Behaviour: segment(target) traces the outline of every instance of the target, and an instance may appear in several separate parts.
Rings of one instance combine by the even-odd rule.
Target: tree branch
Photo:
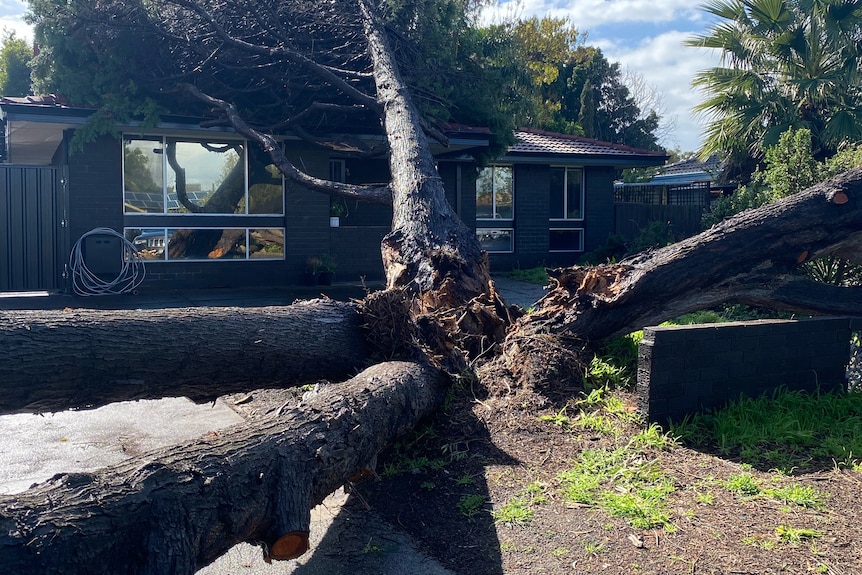
[[[418,363],[392,362],[372,366],[343,384],[325,386],[298,407],[264,416],[188,443],[142,455],[96,473],[60,474],[22,494],[0,497],[0,562],[6,572],[21,575],[71,575],[160,574],[189,575],[218,558],[234,545],[244,541],[262,544],[267,559],[285,560],[300,556],[308,547],[311,508],[373,461],[376,454],[440,406],[446,381],[439,371]]]
[[[174,4],[192,11],[209,24],[211,28],[220,40],[227,44],[247,52],[269,57],[279,56],[297,64],[314,73],[349,97],[373,110],[380,111],[381,107],[375,98],[357,89],[334,72],[332,68],[325,66],[298,52],[287,48],[283,44],[279,46],[263,46],[244,41],[235,37],[229,33],[213,18],[212,14],[198,3],[191,0],[174,0]]]
[[[196,87],[190,84],[184,83],[179,86],[198,99],[220,109],[226,116],[231,125],[242,135],[260,145],[263,150],[269,154],[273,162],[284,175],[293,181],[309,189],[327,194],[355,200],[386,205],[392,205],[392,195],[388,184],[368,185],[357,185],[331,181],[314,177],[298,169],[288,160],[281,147],[272,136],[263,133],[250,127],[242,118],[234,105],[206,94]]]

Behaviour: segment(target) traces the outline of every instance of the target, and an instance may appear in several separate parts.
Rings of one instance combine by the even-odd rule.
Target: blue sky
[[[670,148],[678,146],[683,150],[697,151],[701,143],[703,118],[693,116],[691,109],[703,99],[703,94],[691,87],[691,81],[697,72],[719,64],[719,54],[713,51],[682,46],[682,42],[693,35],[705,33],[712,22],[696,0],[514,0],[501,2],[495,7],[486,9],[483,14],[483,21],[501,21],[512,17],[551,16],[569,19],[581,32],[587,32],[587,44],[600,47],[609,60],[619,62],[624,70],[630,70],[660,94],[666,118],[672,128],[661,143]]]
[[[706,32],[710,22],[697,1],[685,0],[506,0],[483,12],[483,21],[497,21],[510,18],[548,15],[567,18],[580,30],[587,33],[588,44],[600,47],[609,60],[620,62],[622,68],[638,75],[661,95],[662,108],[672,128],[661,143],[670,148],[678,146],[683,150],[695,150],[700,146],[702,135],[702,120],[693,116],[691,110],[704,96],[690,86],[694,73],[718,64],[719,55],[713,51],[684,47],[681,42],[694,34]],[[32,38],[32,33],[22,19],[27,6],[19,0],[0,0],[0,27],[15,31],[19,37]]]

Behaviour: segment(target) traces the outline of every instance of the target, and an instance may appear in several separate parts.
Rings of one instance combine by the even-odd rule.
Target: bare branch
[[[278,56],[283,57],[301,66],[317,75],[349,97],[367,106],[372,109],[379,110],[380,106],[375,98],[357,89],[338,75],[331,69],[294,50],[288,49],[285,45],[275,46],[264,46],[251,43],[237,38],[226,31],[215,19],[212,14],[197,2],[190,0],[173,0],[175,4],[195,13],[208,24],[220,40],[229,45],[247,52],[269,57]]]
[[[239,114],[234,105],[206,94],[191,84],[182,84],[179,86],[200,100],[218,108],[223,112],[231,124],[240,134],[260,145],[262,149],[268,153],[282,174],[303,186],[312,190],[344,198],[386,205],[392,205],[392,195],[389,184],[365,185],[357,185],[331,181],[314,177],[296,168],[287,158],[278,142],[270,135],[261,132],[250,127]]]

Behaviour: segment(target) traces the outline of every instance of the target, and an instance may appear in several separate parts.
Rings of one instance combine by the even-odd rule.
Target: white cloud
[[[612,40],[597,40],[593,43],[602,48],[604,54],[609,60],[620,62],[621,66],[641,74],[646,82],[654,86],[662,94],[664,106],[669,114],[677,116],[677,129],[664,144],[673,147],[678,144],[683,150],[695,150],[701,145],[702,127],[698,119],[691,113],[692,108],[703,100],[704,96],[700,91],[692,88],[691,82],[697,72],[718,65],[719,55],[711,51],[683,46],[683,41],[692,35],[688,32],[671,31],[652,38],[647,38],[634,48],[617,46]]]
[[[34,37],[32,26],[24,22],[21,14],[16,16],[0,16],[0,30],[14,32],[18,38],[26,39],[30,43]]]
[[[0,30],[5,31],[15,32],[17,37],[32,41],[34,37],[32,27],[24,22],[23,18],[24,14],[27,10],[27,6],[22,0],[0,0]]]
[[[628,23],[636,22],[653,23],[669,22],[682,19],[689,20],[700,20],[702,12],[691,0],[663,0],[659,2],[652,0],[509,0],[483,10],[482,22],[504,21],[513,17],[549,16],[569,18],[575,26],[583,30],[607,24]]]
[[[670,147],[679,146],[684,150],[695,150],[700,146],[703,132],[700,121],[692,115],[691,109],[703,99],[703,94],[691,87],[691,81],[697,72],[717,65],[719,55],[710,51],[682,46],[682,42],[693,34],[706,32],[709,25],[706,13],[692,0],[540,0],[512,0],[485,11],[483,22],[506,20],[519,17],[543,16],[566,17],[580,30],[588,33],[587,44],[600,47],[608,60],[620,62],[621,66],[638,73],[661,93],[666,114],[676,118],[676,130],[662,144]]]

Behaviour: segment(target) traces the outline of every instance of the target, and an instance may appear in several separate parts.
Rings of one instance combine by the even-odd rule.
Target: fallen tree
[[[0,498],[0,557],[5,572],[20,575],[115,574],[187,575],[215,560],[234,545],[245,540],[261,544],[266,559],[287,560],[307,551],[311,508],[363,469],[383,448],[439,406],[446,384],[440,371],[418,363],[390,362],[373,366],[344,383],[325,387],[297,407],[274,413],[185,444],[145,454],[97,473],[60,474],[22,494]]]
[[[360,315],[355,304],[325,300],[312,300],[285,307],[247,308],[191,308],[160,310],[87,310],[0,312],[0,339],[6,354],[0,365],[0,413],[61,411],[72,408],[95,407],[117,401],[151,398],[185,396],[197,402],[212,401],[220,395],[270,386],[284,387],[324,379],[339,382],[365,365],[367,358]]]
[[[862,262],[862,167],[782,200],[740,214],[688,239],[620,262],[590,267],[579,266],[551,271],[553,288],[540,302],[536,312],[523,317],[507,337],[504,353],[481,371],[493,387],[548,387],[555,381],[580,378],[583,368],[581,349],[587,344],[669,320],[689,312],[712,308],[724,303],[739,303],[809,314],[862,315],[862,287],[843,287],[816,282],[799,273],[799,264],[824,256],[839,256],[855,262]]]
[[[113,55],[111,41],[130,41],[131,32],[142,28],[153,50],[165,47],[164,69],[169,80],[197,75],[197,83],[175,85],[217,112],[216,122],[226,123],[267,152],[282,174],[313,190],[393,205],[392,231],[382,243],[388,290],[365,299],[362,312],[377,348],[423,361],[375,366],[344,386],[330,388],[285,420],[279,412],[209,439],[152,454],[95,474],[62,475],[21,495],[0,498],[0,564],[17,573],[91,573],[102,568],[111,573],[191,573],[239,541],[261,542],[268,557],[285,560],[306,550],[309,508],[363,466],[398,433],[413,426],[439,403],[447,372],[459,371],[485,358],[499,357],[477,372],[481,383],[492,389],[499,381],[527,387],[558,380],[578,382],[585,350],[591,342],[716,300],[751,297],[777,272],[784,279],[795,261],[823,253],[858,250],[860,222],[860,172],[841,179],[830,201],[825,188],[811,193],[811,204],[798,204],[796,221],[765,211],[753,212],[685,243],[618,265],[557,271],[555,286],[538,311],[508,328],[513,320],[495,292],[475,235],[459,221],[448,203],[419,117],[372,5],[366,0],[309,5],[301,2],[264,3],[253,0],[216,5],[200,0],[177,0],[140,6],[127,2],[98,2],[80,19],[68,16],[69,4],[60,0],[41,16],[73,21],[72,31],[87,30],[94,51]],[[288,161],[276,137],[245,119],[231,96],[209,93],[238,79],[248,86],[243,70],[271,70],[275,87],[288,77],[322,92],[324,84],[355,103],[350,109],[376,114],[387,136],[392,180],[384,186],[354,186],[323,181],[302,173]],[[167,52],[185,57],[183,65],[171,68]],[[327,343],[329,326],[314,333],[313,339]],[[803,301],[784,290],[787,307]],[[783,225],[762,238],[773,219]],[[806,298],[808,311],[818,311],[815,298]],[[242,372],[257,369],[236,357]],[[314,366],[322,372],[335,352]],[[329,112],[339,101],[318,102]],[[311,104],[292,118],[320,108]],[[316,379],[318,374],[303,371],[303,378]],[[205,75],[220,66],[220,75]]]
[[[0,560],[16,573],[192,573],[241,541],[259,542],[270,559],[290,559],[307,549],[308,515],[311,507],[357,472],[402,432],[438,407],[447,383],[443,370],[423,363],[379,363],[344,384],[328,386],[297,409],[253,419],[218,435],[145,455],[97,473],[63,474],[20,495],[0,498]],[[564,379],[568,374],[559,371],[559,355],[583,359],[584,346],[594,331],[606,335],[717,302],[722,289],[728,298],[771,303],[808,310],[860,314],[859,288],[815,287],[790,273],[801,253],[853,255],[862,234],[862,173],[861,169],[807,191],[789,201],[756,210],[684,242],[614,266],[556,270],[557,285],[534,312],[511,325],[500,355],[478,370],[479,380],[489,388],[500,388],[499,378],[530,377],[522,382],[536,388],[556,366],[555,378]],[[442,329],[458,343],[459,326],[473,326],[473,320],[501,309],[478,298],[459,309],[416,315],[413,322],[403,291],[391,290],[368,297],[363,310],[367,321],[378,320],[394,329],[382,339],[427,346]],[[101,312],[78,311],[66,327],[61,313],[49,329],[73,333],[78,322],[110,323]],[[322,318],[315,338],[321,340],[354,313],[350,305],[326,302],[340,320],[334,324]],[[260,309],[231,320],[260,328]],[[788,297],[788,286],[805,285],[816,291],[797,297]],[[319,301],[292,305],[303,313],[326,309]],[[445,342],[435,341],[436,348],[424,350],[432,357],[447,357]],[[267,310],[276,322],[291,317],[287,307],[283,313]],[[810,294],[837,293],[839,297],[822,301]],[[205,315],[187,320],[212,327]],[[4,334],[5,342],[12,342],[27,330],[18,330],[16,335]],[[624,318],[597,324],[596,317]],[[232,310],[211,310],[211,314],[230,314]],[[614,281],[601,281],[613,269]],[[154,311],[158,316],[159,323],[170,319]],[[661,287],[668,297],[654,292]],[[134,550],[125,555],[116,549]]]

